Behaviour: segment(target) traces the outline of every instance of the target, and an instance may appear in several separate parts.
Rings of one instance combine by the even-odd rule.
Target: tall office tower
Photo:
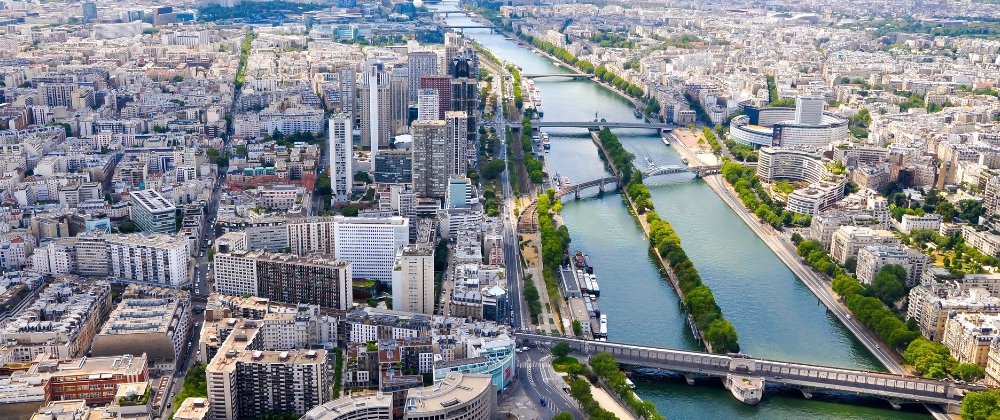
[[[384,151],[378,154],[374,160],[374,180],[376,183],[387,184],[412,183],[412,154],[410,150],[398,149]]]
[[[408,78],[408,70],[404,67],[393,69],[390,79],[390,116],[392,127],[391,134],[394,136],[409,133],[409,101]],[[384,146],[388,147],[388,143]]]
[[[336,260],[351,262],[353,278],[375,279],[385,284],[392,284],[392,272],[398,250],[409,243],[409,219],[397,216],[386,218],[351,218],[335,215],[334,220]]]
[[[82,21],[87,24],[91,20],[97,18],[97,8],[96,3],[92,2],[87,2],[82,5]]]
[[[434,76],[438,75],[438,57],[436,53],[432,51],[414,51],[409,53],[408,60],[409,100],[413,102],[418,100],[418,93],[421,88],[419,82],[422,76]]]
[[[465,57],[454,57],[449,64],[449,75],[454,78],[474,78],[479,76],[473,72],[470,58]]]
[[[467,115],[467,133],[474,134],[476,130],[474,116],[479,104],[478,97],[478,80],[474,78],[461,77],[461,78],[452,79],[451,84],[451,102],[450,111],[464,111]]]
[[[334,202],[340,202],[349,201],[351,197],[351,191],[353,179],[352,162],[353,139],[350,116],[346,113],[339,113],[329,120],[329,143],[330,155],[329,159],[332,191]]]
[[[448,175],[456,175],[465,176],[468,168],[468,114],[463,111],[448,111],[445,118],[448,138]]]
[[[130,219],[141,229],[146,232],[170,234],[177,232],[175,216],[176,212],[176,207],[158,192],[154,190],[141,190],[130,193],[131,214]]]
[[[443,62],[441,66],[443,70],[441,74],[450,75],[451,73],[452,61],[459,56],[459,53],[463,45],[463,40],[460,34],[452,33],[445,33],[445,53]]]
[[[447,125],[444,120],[419,120],[414,122],[411,128],[413,139],[412,150],[413,154],[412,165],[412,175],[414,187],[414,191],[418,197],[426,197],[444,199],[450,175],[448,154],[449,148]]]
[[[352,126],[358,115],[357,108],[357,73],[355,69],[351,67],[343,67],[339,69],[340,89],[341,112],[349,114]]]
[[[439,98],[437,91],[433,89],[420,89],[417,100],[418,106],[418,120],[434,120],[441,119],[441,114],[439,108],[440,105]]]
[[[423,76],[420,81],[420,89],[432,89],[436,91],[438,96],[439,109],[439,115],[435,119],[444,119],[444,113],[451,109],[451,78],[448,76]]]
[[[361,76],[359,105],[361,118],[361,135],[363,144],[367,142],[374,156],[379,146],[388,147],[392,129],[390,114],[390,73],[385,71],[382,63],[377,62],[370,65]]]
[[[821,124],[825,102],[825,97],[816,95],[804,95],[796,97],[795,123],[799,124],[814,125]]]
[[[434,277],[433,262],[434,258],[432,249],[419,248],[415,246],[407,246],[402,248],[397,256],[396,265],[392,274],[393,310],[419,313],[433,315],[434,307]]]

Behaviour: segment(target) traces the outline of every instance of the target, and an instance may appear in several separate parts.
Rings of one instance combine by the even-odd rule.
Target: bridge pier
[[[902,409],[902,402],[904,401],[897,399],[888,399],[885,401],[889,402],[893,409],[898,410]]]
[[[575,199],[576,200],[580,200],[581,198],[580,194],[580,190],[578,189],[576,189],[574,193]]]
[[[799,389],[802,393],[805,398],[808,399],[812,399],[813,397],[813,392],[815,391],[813,388],[809,387],[800,387]]]
[[[688,385],[694,385],[696,377],[688,374],[685,374],[683,375]]]

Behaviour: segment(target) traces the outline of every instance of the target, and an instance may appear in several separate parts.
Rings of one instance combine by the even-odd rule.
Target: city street
[[[543,418],[548,420],[560,412],[569,412],[576,419],[582,419],[586,418],[568,393],[568,387],[560,376],[552,368],[551,361],[553,357],[547,350],[539,348],[529,350],[517,355],[518,373],[521,387],[528,396],[531,401],[537,404],[536,408]],[[541,406],[541,398],[546,398],[547,406]]]

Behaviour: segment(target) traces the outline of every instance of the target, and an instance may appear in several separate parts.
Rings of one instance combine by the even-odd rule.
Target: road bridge
[[[660,175],[671,174],[686,172],[690,172],[694,173],[699,177],[703,177],[707,175],[715,174],[721,172],[721,165],[690,166],[676,165],[671,165],[669,166],[655,166],[646,171],[642,172],[644,177],[648,177]]]
[[[579,79],[586,78],[590,79],[595,76],[591,74],[569,73],[542,73],[536,74],[522,73],[521,77],[525,78],[534,79],[552,77],[558,77]]]
[[[746,355],[719,355],[700,352],[608,342],[592,341],[540,334],[518,333],[517,338],[528,342],[552,344],[562,342],[585,354],[592,355],[606,352],[614,356],[617,362],[622,365],[660,369],[682,374],[691,385],[698,377],[721,377],[736,397],[745,402],[754,403],[753,398],[744,400],[731,383],[735,381],[744,384],[759,381],[761,390],[765,381],[799,389],[808,400],[815,391],[828,391],[868,395],[888,401],[897,410],[905,403],[924,403],[939,404],[952,411],[957,410],[966,390],[952,383],[904,375],[759,359]]]
[[[594,129],[611,128],[644,128],[655,129],[663,131],[671,131],[674,126],[673,124],[659,123],[651,123],[639,121],[629,122],[603,122],[588,121],[568,122],[546,121],[533,121],[532,126],[536,128],[551,127],[573,127]],[[520,126],[520,123],[514,125]]]
[[[617,186],[620,179],[619,177],[602,177],[602,178],[574,185],[564,188],[562,188],[555,193],[555,198],[559,198],[573,193],[576,199],[580,199],[580,192],[585,189],[593,187],[599,187],[601,193],[605,192],[605,186],[609,184]]]
[[[457,30],[463,33],[465,29],[489,29],[493,33],[499,33],[500,29],[495,26],[491,25],[441,25],[441,28],[445,30]]]

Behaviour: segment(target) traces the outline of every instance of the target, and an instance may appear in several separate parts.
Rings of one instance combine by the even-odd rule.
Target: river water
[[[712,289],[719,306],[738,331],[743,352],[762,358],[871,370],[885,369],[704,182],[688,174],[675,174],[646,179],[658,214],[672,224],[704,282]],[[562,214],[572,236],[571,248],[589,254],[601,285],[600,308],[609,318],[609,341],[698,350],[699,346],[686,326],[679,299],[647,250],[647,240],[618,195],[612,193],[565,203]],[[655,403],[662,414],[671,419],[715,419],[744,418],[777,419],[892,419],[929,418],[920,406],[897,412],[880,400],[841,394],[816,394],[813,400],[805,400],[798,391],[769,385],[762,402],[754,407],[740,403],[723,388],[718,380],[708,379],[693,387],[678,378],[636,380],[636,394]],[[587,121],[602,117],[608,121],[634,121],[631,103],[590,80],[540,79],[535,82],[541,92],[545,121]],[[550,128],[551,148],[546,157],[550,169],[578,184],[608,174],[586,130]],[[519,65],[525,73],[553,73],[569,71],[489,30],[465,30],[465,34],[502,59]],[[654,130],[615,130],[625,147],[636,156],[636,166],[644,167],[648,158],[658,165],[683,164],[675,150],[663,144]],[[475,24],[467,16],[451,15],[447,21],[454,26]],[[436,7],[447,10],[455,5],[444,3]]]

